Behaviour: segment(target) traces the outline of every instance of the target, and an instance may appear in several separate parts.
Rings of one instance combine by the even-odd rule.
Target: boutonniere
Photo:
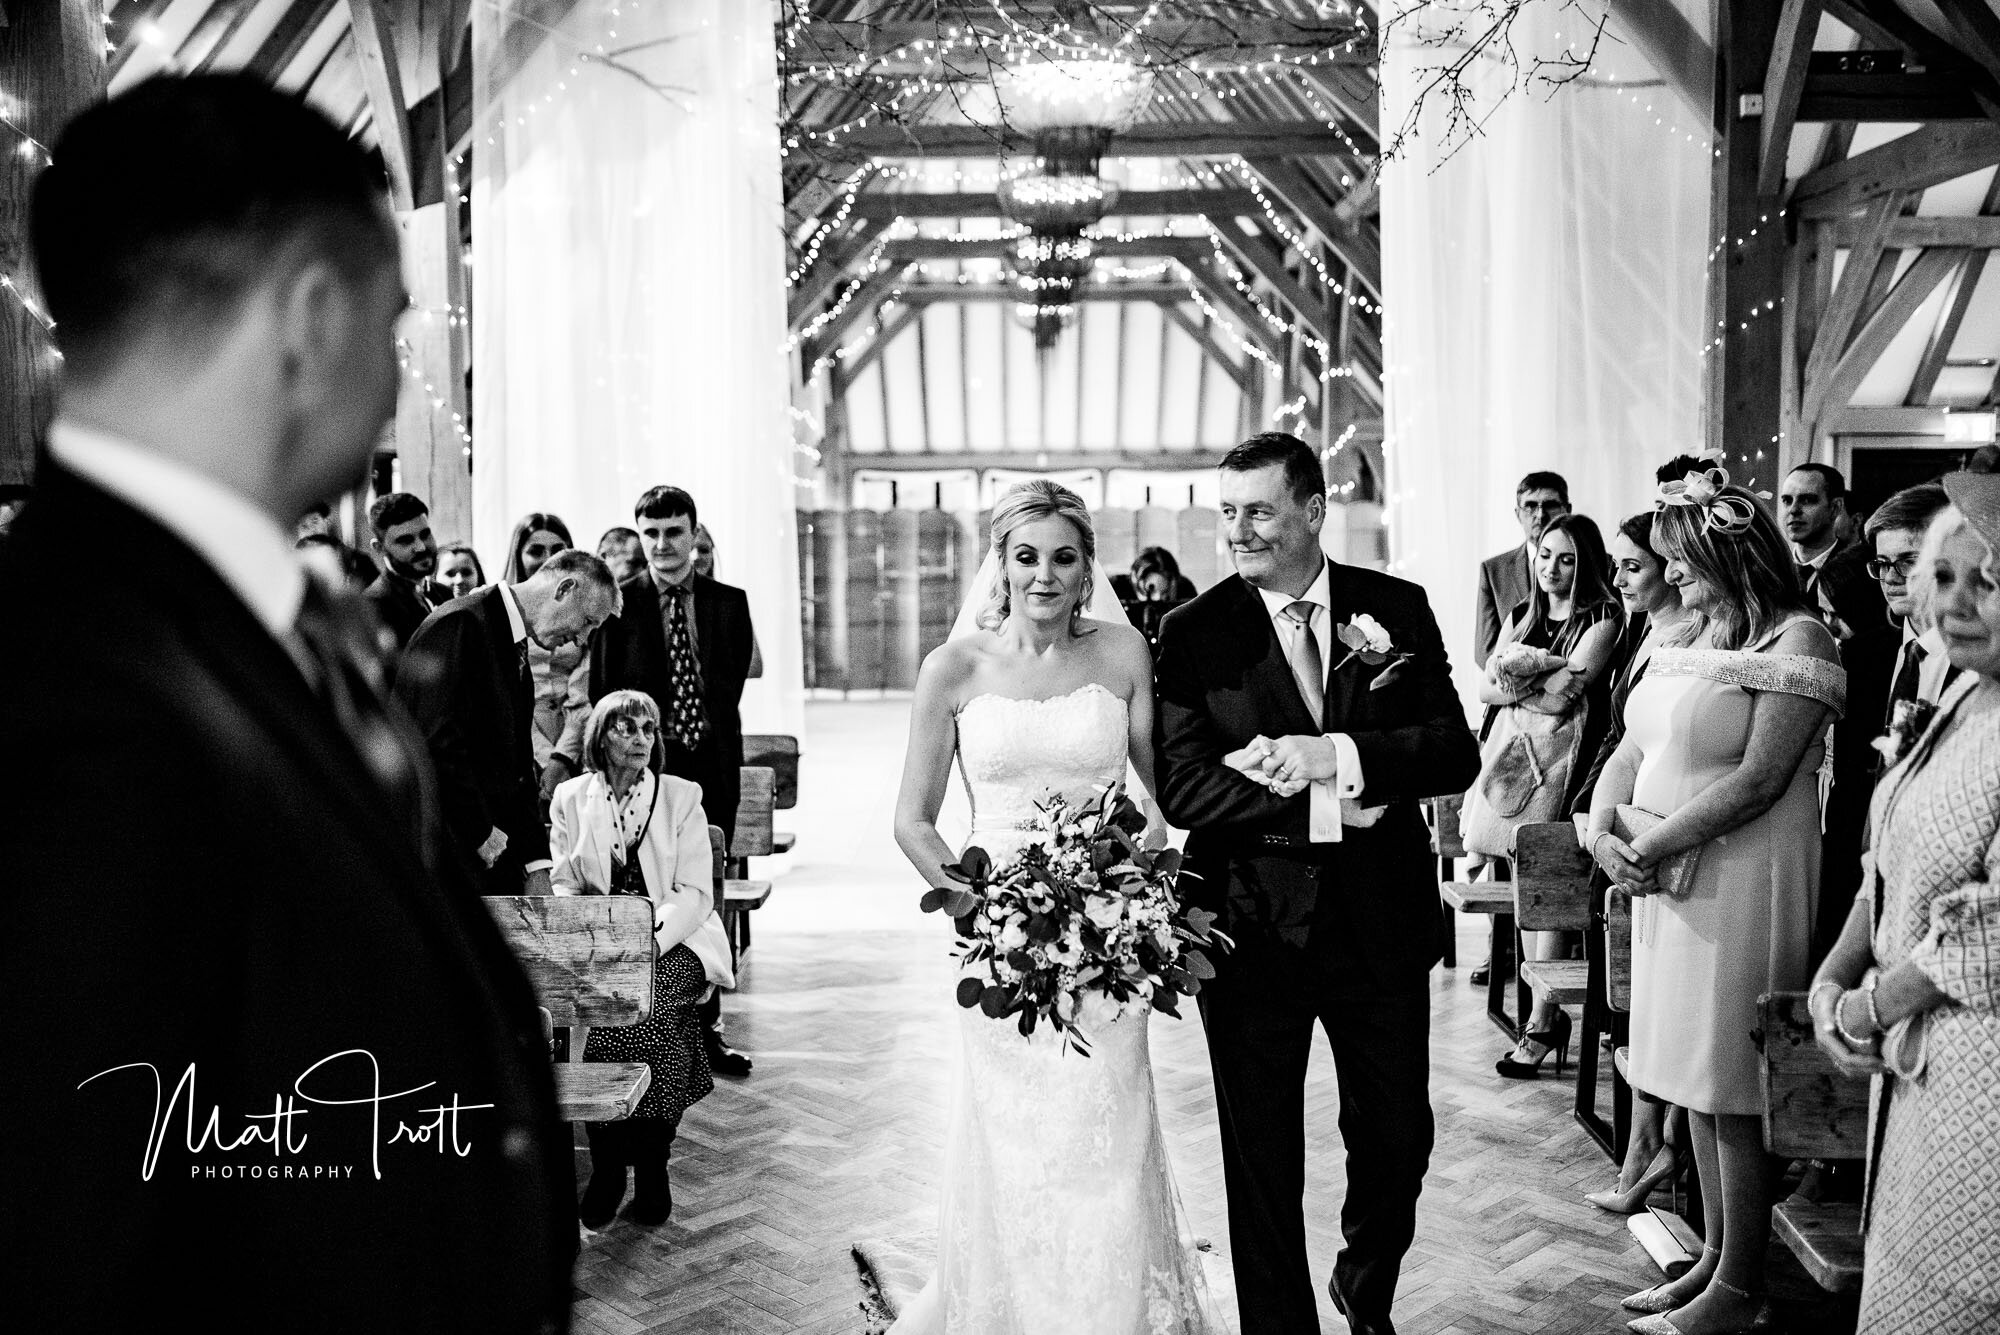
[[[1368,665],[1389,664],[1371,680],[1368,689],[1377,690],[1391,682],[1412,655],[1397,649],[1388,630],[1369,614],[1361,613],[1336,629],[1337,638],[1348,650],[1347,656],[1333,668],[1336,672],[1356,660]]]
[[[1893,767],[1904,759],[1935,715],[1937,707],[1934,703],[1922,700],[1896,701],[1893,709],[1888,732],[1873,741],[1872,745],[1884,758],[1886,767]]]

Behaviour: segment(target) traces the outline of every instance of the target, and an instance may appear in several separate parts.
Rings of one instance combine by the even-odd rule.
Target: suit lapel
[[[720,660],[717,656],[721,650],[720,601],[716,596],[711,581],[697,574],[691,576],[689,586],[692,597],[695,625],[697,657],[705,685],[715,679],[719,671]]]
[[[1355,710],[1355,702],[1364,666],[1358,661],[1340,666],[1348,651],[1338,638],[1338,629],[1349,621],[1357,610],[1352,604],[1351,582],[1344,577],[1345,566],[1328,561],[1330,625],[1329,643],[1331,656],[1327,664],[1329,679],[1325,695],[1326,703],[1324,732],[1346,731]]]
[[[486,629],[497,667],[510,744],[510,763],[519,761],[524,748],[528,757],[533,757],[530,736],[533,694],[523,669],[521,646],[514,638],[510,620],[497,587],[489,590],[479,613]]]

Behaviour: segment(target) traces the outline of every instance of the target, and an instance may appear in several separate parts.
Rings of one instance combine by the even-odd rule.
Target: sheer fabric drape
[[[1487,118],[1482,134],[1447,156],[1441,98],[1428,99],[1420,131],[1383,170],[1381,188],[1389,535],[1393,571],[1429,589],[1465,699],[1474,700],[1477,678],[1472,659],[1478,561],[1522,540],[1512,513],[1515,485],[1526,471],[1552,468],[1567,477],[1574,505],[1605,530],[1651,502],[1653,468],[1673,454],[1703,448],[1702,384],[1710,151],[1708,123],[1663,85],[1613,27],[1590,75],[1558,90],[1524,86]],[[1385,141],[1401,126],[1433,67],[1457,52],[1418,45],[1411,30],[1392,29],[1382,66],[1382,124]],[[1524,57],[1552,56],[1585,37],[1581,11],[1553,4],[1529,4],[1515,21],[1514,44]],[[1479,59],[1470,73],[1483,115],[1514,74],[1493,60]],[[1686,14],[1698,31],[1708,31],[1707,6]]]
[[[552,29],[514,0],[479,0],[474,6],[474,535],[491,569],[514,519],[531,509],[561,513],[584,545],[610,526],[631,523],[633,500],[649,486],[667,482],[690,490],[717,545],[717,578],[747,589],[766,668],[744,696],[745,730],[798,733],[802,722],[799,612],[785,327],[783,224],[775,94],[774,7],[766,0],[582,0]]]

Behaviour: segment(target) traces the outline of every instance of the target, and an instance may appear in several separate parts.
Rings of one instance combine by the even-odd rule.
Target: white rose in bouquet
[[[1006,924],[998,936],[996,944],[1003,951],[1012,951],[1026,946],[1028,939],[1024,924],[1017,920]]]
[[[1092,924],[1102,930],[1109,931],[1117,927],[1123,918],[1124,910],[1123,901],[1113,896],[1091,895],[1085,900],[1085,914]]]

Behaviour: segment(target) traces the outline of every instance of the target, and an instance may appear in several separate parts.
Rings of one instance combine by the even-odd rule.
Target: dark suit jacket
[[[497,584],[452,601],[425,620],[404,651],[394,688],[423,732],[437,773],[442,812],[456,846],[471,858],[495,826],[507,835],[507,849],[485,877],[487,894],[519,894],[524,863],[550,857],[548,839],[539,811],[539,777],[532,754],[532,692],[522,673],[508,617]]]
[[[751,661],[753,636],[747,595],[741,589],[696,575],[691,577],[697,652],[710,728],[693,752],[669,740],[665,746],[665,771],[701,785],[706,819],[733,839],[743,757],[740,704]],[[651,696],[665,717],[672,706],[673,688],[659,593],[648,570],[621,584],[622,609],[597,630],[590,649],[589,695],[593,703],[616,689],[636,689]]]
[[[364,592],[384,626],[393,635],[396,651],[405,648],[412,636],[434,608],[434,604],[420,591],[420,586],[384,570]]]
[[[575,1240],[572,1151],[559,1121],[533,993],[484,911],[462,887],[427,803],[415,822],[391,803],[286,652],[203,560],[151,519],[47,461],[0,592],[19,651],[0,655],[0,749],[23,762],[0,767],[0,879],[8,912],[0,965],[13,990],[11,1020],[36,1039],[17,1046],[1,1098],[0,1173],[8,1201],[0,1227],[10,1325],[21,1330],[256,1329],[274,1321],[295,1331],[536,1331],[565,1327]],[[214,1108],[224,1143],[261,1129],[289,1102],[288,1144],[188,1150]],[[465,1158],[395,1132],[429,1125],[455,1097]],[[193,1069],[160,1133],[163,1146],[149,1181],[142,1173],[157,1094],[149,1072],[135,1062],[158,1068],[162,1104]],[[383,1117],[302,1097],[355,1098],[376,1087],[365,1057],[349,1054],[307,1078],[314,1062],[359,1050],[379,1064]],[[114,544],[75,542],[78,533],[119,535]]]
[[[1533,575],[1525,546],[1518,546],[1481,562],[1478,593],[1475,662],[1482,669],[1513,609],[1530,597],[1533,591]]]
[[[1374,827],[1346,829],[1338,845],[1308,842],[1309,793],[1281,799],[1220,763],[1254,737],[1317,733],[1260,596],[1238,576],[1230,578],[1167,616],[1160,638],[1156,735],[1161,805],[1170,823],[1190,830],[1186,864],[1196,875],[1194,897],[1222,915],[1225,932],[1280,940],[1385,981],[1400,981],[1435,962],[1443,948],[1432,855],[1417,799],[1461,792],[1478,776],[1479,755],[1450,679],[1447,655],[1423,591],[1413,584],[1363,568],[1333,564],[1329,587],[1335,626],[1368,612],[1389,631],[1396,646],[1415,654],[1387,687],[1368,689],[1385,667],[1354,662],[1329,673],[1324,731],[1351,735],[1367,782],[1359,802],[1389,807]]]

